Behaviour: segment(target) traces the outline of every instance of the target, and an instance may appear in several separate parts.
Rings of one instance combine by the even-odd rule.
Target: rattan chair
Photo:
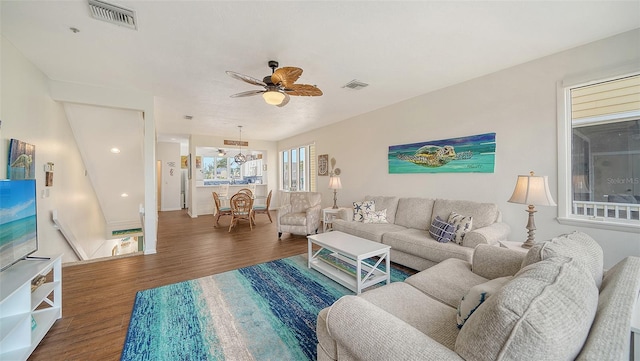
[[[213,197],[214,201],[215,211],[214,215],[215,219],[215,223],[214,226],[218,226],[220,217],[226,215],[232,215],[231,212],[231,208],[229,207],[223,207],[222,208],[220,199],[217,193],[216,192],[212,192]]]
[[[253,211],[254,215],[253,216],[255,221],[255,215],[258,214],[266,214],[268,217],[270,222],[272,223],[272,219],[269,211],[270,203],[272,195],[272,191],[269,191],[266,201],[266,205],[258,205],[253,207]]]
[[[250,197],[253,198],[254,196],[253,197],[254,192],[251,189],[247,188],[242,188],[236,193],[242,193],[246,194]]]
[[[241,220],[245,220],[249,221],[251,231],[253,226],[253,199],[248,195],[240,192],[233,195],[230,200],[231,210],[232,219],[229,227],[229,231]]]

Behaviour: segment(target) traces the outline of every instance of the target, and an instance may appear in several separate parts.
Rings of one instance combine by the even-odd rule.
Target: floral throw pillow
[[[364,214],[363,223],[388,223],[386,215],[386,209],[384,209],[379,211],[367,212]]]
[[[365,213],[368,212],[374,212],[375,210],[375,202],[373,201],[365,201],[361,202],[353,202],[354,216],[353,221],[363,222]]]
[[[471,216],[464,216],[459,214],[455,212],[451,212],[449,217],[447,223],[452,224],[454,227],[455,236],[453,240],[456,244],[462,245],[465,234],[472,229],[472,225],[473,217]]]
[[[439,216],[435,216],[437,217],[433,220],[429,229],[429,232],[432,238],[441,243],[446,243],[450,241],[454,238],[455,234],[453,225],[443,221]]]

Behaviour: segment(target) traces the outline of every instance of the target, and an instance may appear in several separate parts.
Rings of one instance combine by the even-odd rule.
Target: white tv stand
[[[22,260],[0,273],[0,360],[26,360],[44,337],[56,320],[62,317],[62,283],[61,264],[62,254],[44,260],[36,259]],[[46,282],[32,292],[31,283],[37,276],[49,274]]]

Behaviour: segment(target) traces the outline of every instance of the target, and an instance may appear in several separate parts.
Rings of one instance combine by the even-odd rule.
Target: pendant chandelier
[[[242,137],[241,139],[242,126],[240,125],[238,126],[240,134],[239,150],[239,154],[238,154],[234,157],[234,161],[239,165],[241,165],[245,163],[246,162],[246,158],[245,155],[242,154]]]

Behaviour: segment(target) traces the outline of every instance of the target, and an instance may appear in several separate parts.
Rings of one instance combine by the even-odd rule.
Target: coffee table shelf
[[[337,231],[308,236],[308,267],[316,270],[344,286],[359,294],[366,288],[382,282],[390,283],[390,262],[389,251],[391,247]],[[321,258],[320,253],[325,249],[331,251],[331,255],[355,267],[356,270],[354,274],[341,269]],[[370,265],[364,261],[375,256],[379,257],[375,265]],[[320,246],[320,250],[313,252],[313,244]],[[386,265],[385,270],[380,267],[383,261]]]

